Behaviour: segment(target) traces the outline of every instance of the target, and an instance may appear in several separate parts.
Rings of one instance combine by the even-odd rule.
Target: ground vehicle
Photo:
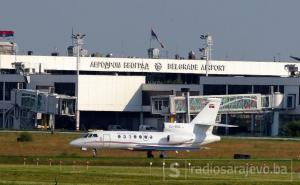
[[[109,125],[107,130],[112,131],[125,131],[127,130],[123,128],[119,125]]]
[[[158,129],[152,126],[148,125],[140,125],[139,127],[139,131],[158,131]]]

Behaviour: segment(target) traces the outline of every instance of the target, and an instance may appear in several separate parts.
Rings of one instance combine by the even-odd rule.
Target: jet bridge
[[[284,95],[285,94],[275,93],[270,95],[254,94],[246,94],[224,95],[198,96],[190,96],[187,91],[185,96],[176,96],[172,95],[162,96],[151,96],[151,110],[152,114],[163,115],[166,121],[168,117],[170,122],[176,121],[190,122],[191,115],[195,115],[202,110],[207,103],[209,98],[221,98],[221,103],[218,117],[216,121],[221,122],[223,114],[225,117],[225,124],[228,124],[228,115],[237,114],[251,114],[251,131],[254,127],[254,115],[257,114],[264,115],[268,115],[272,117],[271,132],[272,137],[278,135],[279,129],[279,111],[285,111],[294,110],[295,108],[296,97],[292,94]]]
[[[272,95],[250,94],[222,95],[198,96],[176,96],[172,95],[154,96],[151,97],[151,110],[152,114],[166,115],[182,113],[190,113],[191,115],[196,114],[201,111],[206,104],[209,98],[221,98],[221,104],[219,112],[221,114],[229,114],[252,113],[258,113],[273,110],[278,110],[295,109],[294,97],[284,97],[284,94],[276,93]],[[186,100],[190,100],[187,102]],[[189,107],[189,109],[186,108]]]
[[[46,128],[50,128],[54,129],[54,115],[71,116],[75,116],[75,111],[76,97],[58,94],[54,93],[44,92],[38,90],[22,89],[14,89],[11,94],[11,101],[10,118],[13,123],[13,129],[19,129],[40,128],[38,127]]]

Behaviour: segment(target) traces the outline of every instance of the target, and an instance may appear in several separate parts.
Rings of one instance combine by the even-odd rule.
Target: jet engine
[[[179,144],[191,141],[193,140],[193,136],[189,135],[185,135],[177,134],[179,135],[173,134],[171,134],[167,136],[167,141],[172,144]]]

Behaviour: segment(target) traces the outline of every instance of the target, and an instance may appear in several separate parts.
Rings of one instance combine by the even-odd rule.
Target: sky
[[[116,56],[129,56],[146,57],[150,42],[150,31],[152,27],[165,46],[163,53],[168,52],[169,57],[173,58],[176,53],[186,58],[189,51],[194,50],[199,58],[198,48],[202,47],[201,34],[208,33],[212,35],[214,44],[213,45],[212,58],[218,60],[240,60],[273,61],[275,56],[275,61],[290,61],[289,55],[300,56],[300,14],[299,10],[300,0],[50,0],[0,0],[0,29],[7,29],[16,31],[14,39],[18,44],[20,53],[31,50],[38,55],[48,55],[57,48],[61,55],[66,55],[66,49],[71,43],[71,36],[72,30],[86,34],[84,47],[90,52],[111,53]],[[159,47],[158,42],[152,41],[151,47]]]

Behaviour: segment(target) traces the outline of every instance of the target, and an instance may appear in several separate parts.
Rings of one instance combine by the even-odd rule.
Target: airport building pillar
[[[278,136],[279,130],[279,113],[278,111],[274,111],[273,114],[273,122],[271,126],[271,136]]]
[[[5,115],[3,111],[1,117],[2,115],[2,127],[4,130],[5,126],[5,116],[3,115]]]
[[[37,117],[38,119],[38,113],[35,113],[34,120],[34,127],[37,128],[38,121]]]
[[[52,134],[54,132],[55,126],[55,115],[54,114],[50,114],[49,117],[49,126],[51,130]]]
[[[255,122],[255,115],[253,114],[249,115],[251,116],[251,123],[250,128],[251,134],[254,134]]]
[[[189,103],[190,95],[190,89],[188,88],[181,88],[181,92],[185,93],[186,107],[186,123],[190,123],[190,101]]]
[[[225,124],[228,125],[229,123],[229,115],[227,114],[225,114]],[[229,128],[227,127],[225,127],[225,135],[228,135],[229,133]]]
[[[16,129],[20,129],[21,122],[20,115],[20,111],[16,106],[14,109],[13,124],[13,128]]]
[[[187,123],[190,123],[191,119],[190,121],[190,101],[189,103],[190,97],[190,93],[188,92],[186,92],[186,96],[187,110],[187,116],[186,114],[187,121],[186,119]]]
[[[140,112],[140,125],[144,125],[144,119],[143,112]]]
[[[225,122],[227,126],[229,123],[229,117],[228,113],[226,114],[225,115]],[[225,135],[228,135],[229,133],[229,128],[227,127],[225,127]],[[228,95],[229,89],[228,85],[226,85],[226,95]]]

